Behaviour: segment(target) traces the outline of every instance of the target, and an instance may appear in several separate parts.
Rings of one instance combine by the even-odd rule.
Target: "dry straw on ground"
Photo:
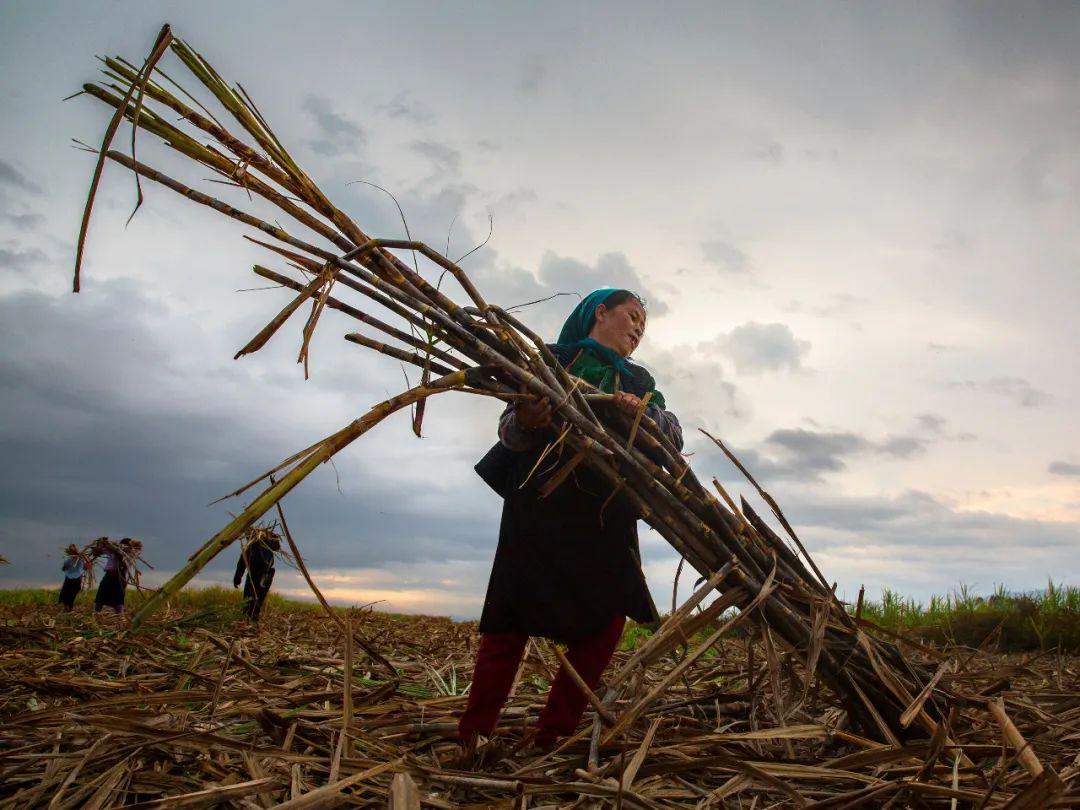
[[[688,653],[670,634],[656,633],[641,649],[617,653],[607,682],[641,681],[610,709],[621,717],[640,695],[671,681],[627,729],[596,745],[591,723],[548,754],[527,745],[558,660],[547,643],[532,641],[495,739],[479,748],[473,761],[461,764],[452,735],[466,696],[477,638],[474,624],[364,612],[350,618],[394,667],[396,681],[356,651],[350,682],[344,629],[317,610],[269,610],[260,628],[241,635],[199,626],[199,617],[162,609],[135,635],[114,630],[112,617],[98,629],[81,606],[73,615],[7,608],[0,615],[0,674],[5,684],[0,705],[0,807],[274,807],[386,806],[395,783],[400,808],[408,777],[424,807],[622,806],[627,807],[880,807],[892,800],[894,807],[1009,807],[1080,806],[1080,662],[1051,654],[1007,657],[971,650],[912,655],[939,670],[938,688],[967,696],[940,734],[902,745],[884,745],[840,727],[840,711],[817,681],[807,689],[798,655],[777,650],[774,659],[763,639],[725,638],[673,679]],[[1016,729],[994,710],[1000,704]]]
[[[715,480],[710,490],[648,417],[629,420],[611,411],[607,398],[562,370],[542,340],[512,314],[486,301],[459,266],[419,242],[371,239],[297,165],[242,87],[230,87],[204,58],[164,27],[141,69],[120,59],[105,59],[106,84],[85,84],[84,92],[116,109],[103,142],[79,241],[80,263],[100,169],[107,160],[262,233],[258,242],[300,274],[298,279],[258,266],[254,271],[298,293],[236,356],[261,349],[291,316],[307,306],[298,359],[307,367],[311,337],[326,307],[341,311],[393,343],[350,333],[352,343],[422,368],[421,384],[375,406],[368,413],[233,494],[270,482],[237,517],[193,554],[188,564],[140,609],[133,624],[148,631],[156,613],[210,560],[240,537],[313,470],[393,413],[414,406],[414,430],[419,434],[426,400],[449,390],[510,400],[526,392],[552,401],[560,431],[547,458],[569,474],[578,463],[590,465],[636,506],[643,518],[708,581],[700,595],[719,593],[702,618],[696,608],[677,612],[644,651],[609,679],[602,695],[590,695],[597,719],[591,739],[574,741],[547,762],[572,754],[573,769],[554,778],[543,769],[486,777],[447,775],[441,765],[418,766],[418,745],[387,745],[371,722],[357,723],[357,740],[373,735],[366,756],[346,757],[337,742],[308,740],[314,756],[330,755],[324,772],[294,761],[300,807],[404,773],[392,793],[407,802],[414,784],[519,794],[532,802],[549,793],[614,799],[623,804],[698,801],[712,771],[728,774],[727,792],[750,791],[799,804],[847,791],[840,804],[891,795],[897,802],[1006,797],[1065,792],[1065,784],[1022,740],[1025,724],[965,680],[971,676],[902,650],[845,610],[772,499],[759,490],[796,550],[744,504],[739,507]],[[195,189],[135,158],[135,131],[152,134],[189,161],[197,178],[209,170],[239,191],[240,205],[273,209],[265,219]],[[213,688],[206,723],[219,721],[229,668],[253,690],[244,714],[262,718],[259,700],[273,702],[289,679],[275,681],[256,651],[233,650]],[[716,666],[736,672],[726,639],[735,628],[762,638],[742,700],[749,714],[725,721],[727,689],[702,702],[701,689],[715,691]],[[349,636],[362,642],[364,658],[394,685],[398,668],[366,630]],[[432,275],[451,277],[466,298],[460,304],[392,251],[423,258]],[[677,661],[661,654],[698,623],[711,632]],[[448,696],[445,703],[421,704],[422,722],[449,723],[459,698]],[[863,751],[860,759],[823,760],[822,738]],[[131,155],[109,148],[123,118],[134,124]],[[1002,756],[1002,740],[1020,747],[1019,772]],[[162,73],[156,63],[171,51],[184,73]],[[663,787],[647,796],[637,786],[653,775]],[[1045,713],[1044,720],[1071,708],[1064,697]],[[209,110],[216,105],[231,123],[231,131]],[[803,778],[817,784],[809,793],[796,787]],[[367,698],[376,706],[389,699],[389,693]],[[198,87],[194,94],[180,89],[179,80]],[[251,780],[267,778],[256,763]],[[295,231],[275,223],[284,215]],[[361,698],[354,719],[365,715]],[[400,329],[382,319],[399,318]],[[106,781],[124,779],[122,769]]]

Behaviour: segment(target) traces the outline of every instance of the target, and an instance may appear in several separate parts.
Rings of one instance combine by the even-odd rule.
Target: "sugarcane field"
[[[1057,808],[1080,807],[1080,399],[1076,359],[1080,204],[1080,7],[1061,3],[914,6],[826,3],[615,4],[255,3],[179,6],[155,0],[136,6],[45,3],[6,6],[0,84],[10,114],[0,124],[0,450],[7,462],[0,506],[0,808],[111,808]]]

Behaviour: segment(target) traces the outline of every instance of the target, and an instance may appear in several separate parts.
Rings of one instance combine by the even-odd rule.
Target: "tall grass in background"
[[[1051,580],[1044,591],[1010,592],[1001,584],[990,597],[978,596],[964,584],[948,596],[934,596],[925,604],[902,596],[891,589],[884,589],[879,602],[865,601],[862,610],[862,617],[894,632],[909,634],[938,644],[976,647],[985,644],[1007,651],[1029,651],[1057,647],[1066,652],[1080,652],[1080,587],[1057,585]]]
[[[1064,652],[1080,653],[1080,587],[1059,585],[1050,580],[1045,590],[1017,593],[999,585],[989,597],[978,596],[963,583],[951,594],[931,597],[926,604],[906,597],[891,589],[884,589],[879,601],[864,600],[862,618],[891,631],[943,646],[987,647],[1007,652],[1035,651],[1057,647]],[[194,626],[223,626],[233,623],[239,617],[242,597],[241,591],[223,587],[186,588],[170,599],[171,607],[182,616],[176,621]],[[29,608],[56,609],[57,589],[0,590],[0,608]],[[271,621],[273,615],[321,609],[317,604],[286,599],[272,592],[268,598],[265,613]],[[629,622],[622,641],[622,649],[634,649],[652,634],[650,628]],[[147,596],[129,589],[127,603],[129,611],[137,608]],[[77,604],[88,609],[93,606],[93,590],[80,594]],[[700,634],[703,639],[712,630],[706,627]]]

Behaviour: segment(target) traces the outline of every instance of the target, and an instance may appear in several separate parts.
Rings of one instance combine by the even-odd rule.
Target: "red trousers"
[[[458,739],[464,743],[476,735],[491,736],[520,664],[528,637],[520,634],[483,634],[477,656],[475,669],[467,707],[459,722]],[[574,733],[587,704],[587,699],[565,671],[560,667],[539,720],[536,742],[540,744],[551,744],[557,737]],[[617,616],[599,634],[570,643],[567,650],[567,658],[575,670],[592,689],[596,688],[622,634],[626,617]]]

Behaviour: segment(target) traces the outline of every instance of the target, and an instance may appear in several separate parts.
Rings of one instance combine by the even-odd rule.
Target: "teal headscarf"
[[[601,288],[590,293],[577,305],[567,318],[560,332],[557,344],[560,348],[588,348],[602,360],[612,366],[623,375],[627,375],[631,372],[625,358],[609,347],[603,345],[588,336],[595,322],[595,311],[598,306],[606,302],[613,294],[625,291],[615,288]]]

